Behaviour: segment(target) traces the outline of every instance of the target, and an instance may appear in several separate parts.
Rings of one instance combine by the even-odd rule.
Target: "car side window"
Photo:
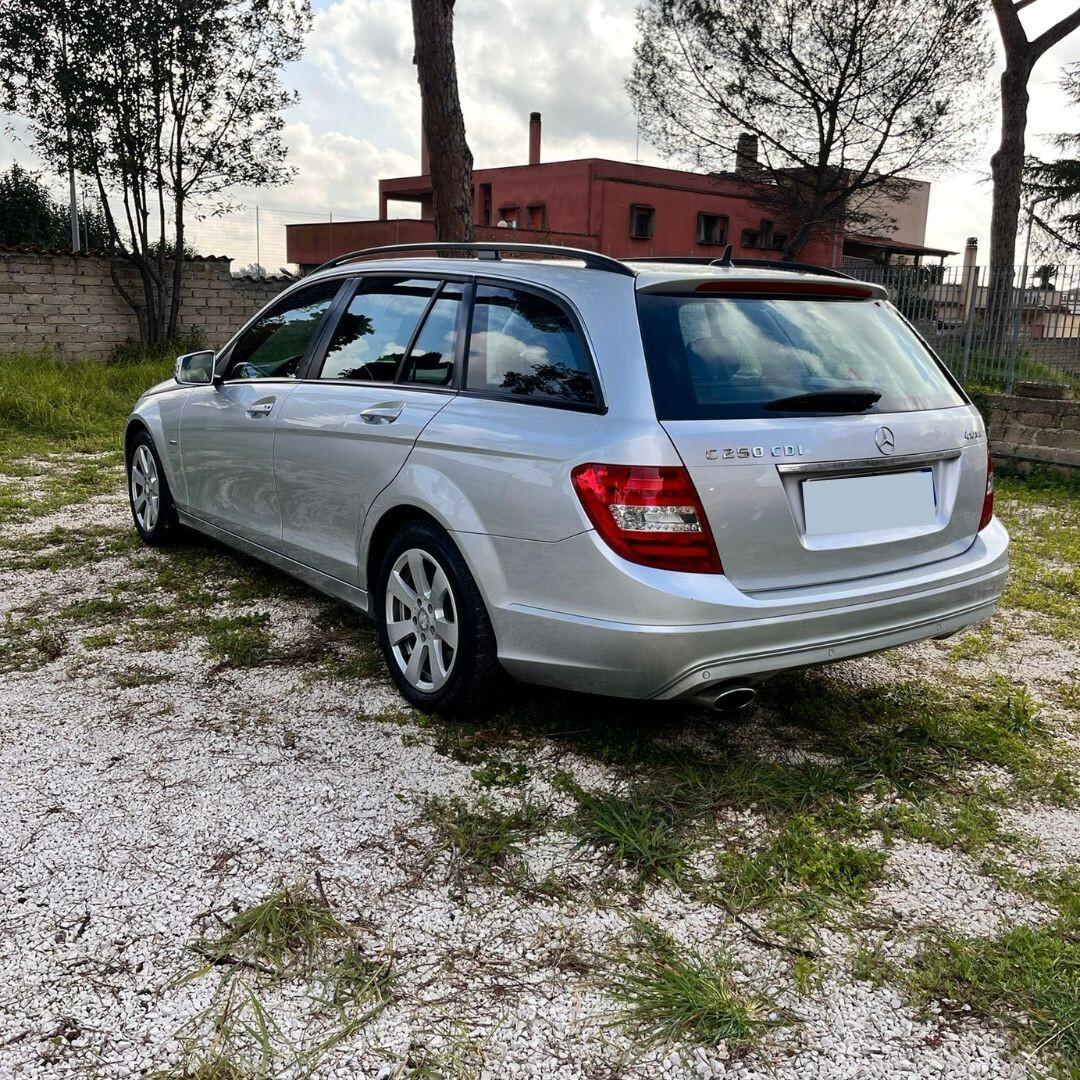
[[[404,365],[400,381],[425,386],[447,386],[452,382],[457,338],[464,289],[459,283],[448,282],[443,287],[428,314]]]
[[[476,290],[467,368],[467,387],[473,390],[533,400],[581,404],[597,404],[597,395],[591,365],[583,340],[567,313],[554,301],[530,292],[485,285]]]
[[[224,378],[228,380],[250,380],[268,378],[295,377],[308,346],[340,288],[340,279],[320,283],[294,293],[248,327],[233,346]]]
[[[365,382],[392,383],[418,324],[439,284],[435,279],[364,278],[340,320],[330,343],[319,378]]]

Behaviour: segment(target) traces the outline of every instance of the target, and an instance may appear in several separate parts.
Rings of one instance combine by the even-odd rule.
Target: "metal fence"
[[[1035,267],[990,267],[882,266],[862,260],[845,260],[844,270],[856,277],[885,285],[895,306],[916,326],[960,380],[969,385],[1012,391],[1018,381],[1065,384],[1080,388],[1080,265],[1048,264]]]

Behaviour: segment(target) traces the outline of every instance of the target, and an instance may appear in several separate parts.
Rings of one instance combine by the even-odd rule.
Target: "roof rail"
[[[814,274],[852,280],[851,276],[841,271],[816,265],[778,260],[750,259],[733,259],[726,261],[722,258],[694,256],[650,256],[646,257],[631,257],[626,261],[634,263],[664,263],[686,265],[705,265],[747,268],[775,269]]]
[[[366,257],[387,254],[396,254],[420,251],[433,251],[440,255],[450,252],[474,253],[480,258],[499,260],[501,252],[516,252],[560,257],[582,261],[587,268],[633,277],[635,272],[623,262],[609,256],[588,250],[554,245],[531,244],[519,242],[455,242],[434,241],[430,242],[396,244],[369,248],[342,254],[318,266],[314,273]]]

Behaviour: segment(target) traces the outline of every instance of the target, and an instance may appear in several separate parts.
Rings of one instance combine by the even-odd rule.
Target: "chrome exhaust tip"
[[[728,713],[740,711],[748,707],[756,700],[757,692],[752,686],[734,686],[723,690],[717,695],[712,704],[713,708],[718,711]]]
[[[699,695],[698,699],[702,704],[718,712],[729,714],[741,711],[753,704],[757,696],[757,692],[755,688],[749,685],[730,685]]]

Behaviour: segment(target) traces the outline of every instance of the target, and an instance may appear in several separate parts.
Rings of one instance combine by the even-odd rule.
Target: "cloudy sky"
[[[456,43],[460,85],[469,141],[478,167],[520,163],[526,159],[528,112],[538,109],[544,116],[544,160],[599,155],[659,164],[661,157],[644,143],[636,150],[636,122],[624,85],[632,63],[635,0],[456,0]],[[291,211],[294,220],[376,216],[378,177],[417,173],[419,162],[419,101],[413,56],[409,0],[314,0],[315,22],[305,57],[286,73],[302,98],[288,117],[287,137],[298,176],[289,187],[257,194],[261,207]],[[961,251],[967,235],[979,236],[981,251],[986,251],[989,215],[989,158],[996,141],[996,120],[985,131],[985,149],[963,172],[933,178],[927,244]],[[1079,32],[1042,58],[1032,79],[1027,145],[1035,152],[1046,149],[1042,136],[1080,128],[1057,84],[1063,65],[1080,59]],[[1071,0],[1038,0],[1022,16],[1031,36],[1072,8]],[[33,164],[32,155],[17,141],[6,139],[0,147],[0,168],[15,159]],[[996,102],[997,70],[985,90]]]

